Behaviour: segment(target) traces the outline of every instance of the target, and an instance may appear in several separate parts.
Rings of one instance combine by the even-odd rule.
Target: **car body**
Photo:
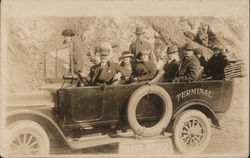
[[[176,119],[183,111],[193,109],[200,111],[208,118],[211,120],[213,126],[220,127],[219,121],[221,117],[229,108],[233,93],[233,80],[226,81],[222,80],[217,81],[203,81],[187,82],[169,83],[143,84],[135,84],[111,86],[101,86],[71,87],[49,89],[49,92],[42,92],[18,95],[13,95],[8,102],[10,106],[7,107],[7,113],[6,117],[7,121],[7,126],[18,120],[31,120],[38,123],[48,133],[53,133],[53,136],[48,136],[49,138],[62,140],[67,145],[73,148],[81,148],[81,146],[74,147],[70,142],[68,138],[75,139],[94,133],[101,133],[101,135],[105,135],[112,131],[120,130],[125,131],[130,128],[127,118],[127,111],[128,101],[132,94],[139,88],[145,86],[157,86],[163,88],[170,96],[172,103],[172,110],[171,121],[167,125],[166,131],[173,131],[173,124]],[[160,110],[157,106],[159,99],[152,97],[144,97],[137,107],[136,118],[142,122],[153,122],[159,119]]]
[[[4,117],[9,135],[6,139],[6,146],[11,154],[17,154],[17,150],[24,154],[49,154],[52,147],[63,144],[73,149],[76,149],[112,143],[122,141],[113,137],[119,133],[124,133],[129,132],[131,128],[135,137],[150,137],[154,140],[154,136],[166,133],[173,133],[173,139],[178,151],[182,153],[199,153],[203,151],[208,144],[210,137],[210,124],[214,127],[220,128],[219,120],[229,108],[232,100],[234,79],[216,80],[206,80],[187,82],[153,82],[135,83],[122,85],[82,86],[75,84],[72,75],[72,81],[53,83],[40,89],[43,91],[29,93],[13,94],[7,97],[7,105]],[[34,140],[30,146],[27,146],[27,142]]]

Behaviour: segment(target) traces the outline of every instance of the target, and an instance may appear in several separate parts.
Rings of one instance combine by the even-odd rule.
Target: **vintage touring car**
[[[210,140],[211,126],[220,128],[219,120],[224,113],[229,109],[233,93],[233,79],[196,81],[190,82],[182,82],[168,83],[158,82],[158,77],[146,83],[140,83],[123,85],[107,86],[73,86],[69,83],[61,87],[51,86],[43,89],[47,91],[18,94],[13,94],[7,98],[7,111],[5,116],[7,128],[6,129],[7,133],[4,141],[7,154],[12,155],[36,155],[34,154],[46,155],[50,153],[50,149],[58,145],[65,145],[73,149],[77,149],[94,146],[112,143],[119,141],[119,134],[128,132],[132,130],[136,140],[141,137],[152,137],[168,133],[172,133],[172,139],[178,152],[183,153],[201,153],[207,146]]]

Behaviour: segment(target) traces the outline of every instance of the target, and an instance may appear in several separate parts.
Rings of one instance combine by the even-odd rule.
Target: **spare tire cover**
[[[170,97],[166,90],[156,85],[144,85],[133,92],[128,102],[127,111],[127,115],[129,124],[132,129],[136,135],[147,137],[152,136],[158,135],[166,128],[169,123],[172,116],[172,102]],[[153,126],[148,128],[141,126],[137,120],[136,115],[136,110],[138,102],[147,94],[153,94],[158,95],[162,99],[164,103],[163,108],[163,113],[161,118],[158,123]]]

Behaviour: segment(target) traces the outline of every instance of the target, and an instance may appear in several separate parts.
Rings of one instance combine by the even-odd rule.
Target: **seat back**
[[[202,78],[204,73],[204,68],[205,67],[201,66],[199,72],[197,76],[194,80],[194,81],[198,81],[203,79]]]
[[[163,70],[157,70],[157,72],[155,76],[150,82],[151,83],[155,83],[163,81],[163,79],[165,71]]]

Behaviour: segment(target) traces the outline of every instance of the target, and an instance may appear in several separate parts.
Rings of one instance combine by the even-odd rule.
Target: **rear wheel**
[[[179,152],[184,154],[191,153],[191,154],[203,152],[207,146],[210,140],[211,131],[209,130],[211,129],[210,124],[206,116],[201,112],[197,110],[187,110],[180,114],[180,115],[177,119],[174,124],[174,142],[176,147]]]
[[[8,134],[6,142],[6,150],[8,155],[48,155],[50,150],[50,142],[48,136],[43,128],[37,123],[33,121],[29,120],[21,120],[13,123],[8,126],[7,129]]]

